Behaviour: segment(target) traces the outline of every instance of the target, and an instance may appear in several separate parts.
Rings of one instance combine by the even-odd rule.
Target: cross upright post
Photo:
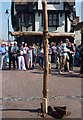
[[[48,58],[48,23],[47,10],[47,0],[44,0],[43,3],[43,40],[44,54],[44,70],[43,83],[43,113],[47,113],[48,111],[48,77],[49,71]]]

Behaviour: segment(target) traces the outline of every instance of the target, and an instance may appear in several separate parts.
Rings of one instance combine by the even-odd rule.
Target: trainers
[[[75,73],[74,72],[69,70],[68,72],[71,74]]]
[[[24,71],[26,71],[26,68],[23,68],[25,69],[21,69]]]

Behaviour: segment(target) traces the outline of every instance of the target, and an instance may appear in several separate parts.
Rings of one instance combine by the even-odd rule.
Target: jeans
[[[6,63],[5,55],[0,55],[0,70],[2,70],[2,67],[6,68],[6,66],[5,61]]]
[[[72,64],[71,67],[73,71],[74,63],[74,55],[72,55]]]

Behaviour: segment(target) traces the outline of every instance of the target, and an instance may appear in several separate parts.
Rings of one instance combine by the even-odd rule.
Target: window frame
[[[54,11],[48,11],[48,27],[56,27],[56,29],[59,25],[59,13],[57,13]],[[56,13],[57,19],[54,20],[57,22],[56,25],[53,25],[53,15],[55,15]],[[52,25],[49,24],[49,14],[52,14]],[[43,26],[43,12],[42,15],[42,19],[41,26]]]
[[[59,14],[54,12],[48,12],[48,26],[51,27],[58,27],[59,25]],[[50,22],[49,14],[50,15],[52,15],[52,25],[51,26],[49,22]],[[54,16],[55,15],[56,15],[56,19],[53,18]],[[53,22],[56,22],[56,25],[53,24]]]
[[[47,1],[47,4],[60,4],[60,0],[59,0],[56,2],[54,1],[53,3],[52,0],[48,1],[50,2]]]

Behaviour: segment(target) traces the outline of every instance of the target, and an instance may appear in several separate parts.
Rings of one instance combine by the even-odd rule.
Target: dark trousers
[[[9,71],[11,68],[11,64],[12,58],[12,54],[9,54]]]
[[[43,69],[44,64],[44,60],[43,57],[40,57],[40,65]]]
[[[16,67],[15,62],[16,60],[17,68],[18,70],[18,60],[17,56],[13,56],[13,68],[15,71]]]
[[[27,68],[28,63],[28,59],[27,54],[24,54],[24,58],[26,70],[28,67]]]

